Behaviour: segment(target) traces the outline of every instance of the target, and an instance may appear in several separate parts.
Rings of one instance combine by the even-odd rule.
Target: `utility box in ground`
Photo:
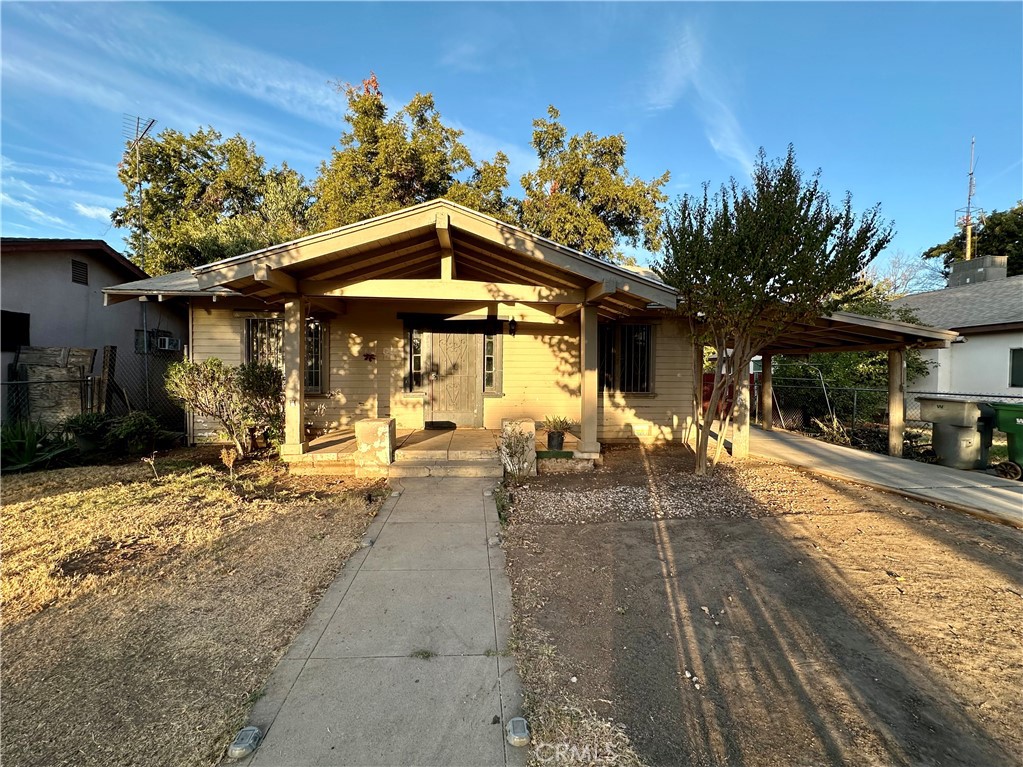
[[[949,398],[929,397],[919,399],[922,420],[931,421],[933,425],[932,438],[932,447],[937,457],[937,463],[944,466],[961,469],[985,469],[988,463],[988,452],[993,439],[994,411],[986,403]]]

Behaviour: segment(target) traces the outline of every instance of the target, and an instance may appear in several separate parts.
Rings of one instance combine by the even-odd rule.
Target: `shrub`
[[[106,441],[113,419],[106,413],[88,412],[69,417],[64,424],[64,429],[76,437],[80,449],[86,450],[95,449]]]
[[[48,428],[39,423],[24,421],[13,421],[0,424],[0,468],[4,472],[12,472],[41,469],[51,465],[76,448],[65,439],[63,427]]]
[[[503,464],[512,482],[518,485],[530,472],[534,462],[535,448],[534,435],[524,432],[516,426],[505,430],[501,437],[500,452]]]
[[[185,361],[172,364],[166,373],[165,386],[170,396],[182,402],[196,414],[218,420],[223,426],[228,436],[234,443],[239,455],[244,455],[248,444],[248,427],[244,404],[237,378],[237,370],[226,365],[218,358],[210,358],[201,362]]]
[[[125,416],[115,419],[111,424],[107,440],[107,447],[117,451],[129,454],[135,454],[152,451],[158,440],[166,435],[159,423],[152,415],[144,411],[135,411]]]
[[[237,379],[242,399],[243,411],[250,426],[259,432],[264,432],[269,444],[279,444],[284,438],[284,403],[283,376],[280,370],[274,366],[266,363],[247,363],[238,368]]]

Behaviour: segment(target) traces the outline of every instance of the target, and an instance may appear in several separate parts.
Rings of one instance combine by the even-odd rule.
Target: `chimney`
[[[988,255],[967,260],[953,261],[947,283],[948,288],[970,284],[1007,278],[1007,256],[993,256]]]

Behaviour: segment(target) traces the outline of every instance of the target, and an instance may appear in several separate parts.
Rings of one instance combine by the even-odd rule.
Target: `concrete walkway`
[[[424,765],[447,767],[525,764],[526,750],[506,745],[504,723],[520,713],[521,693],[512,657],[506,655],[511,615],[511,599],[501,546],[488,546],[488,539],[500,532],[496,506],[490,494],[495,480],[449,478],[403,479],[367,533],[374,544],[355,553],[327,592],[269,681],[266,693],[255,705],[249,720],[266,734],[262,744],[246,764],[297,767],[301,765]]]
[[[1023,528],[1023,482],[1009,480],[980,471],[966,471],[887,456],[826,443],[790,432],[776,430],[767,432],[755,427],[751,431],[750,452],[762,457],[813,471],[820,474],[898,492],[907,496],[978,514]]]

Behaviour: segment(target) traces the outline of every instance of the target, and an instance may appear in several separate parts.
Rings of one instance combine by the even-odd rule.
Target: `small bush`
[[[277,445],[284,439],[284,406],[283,375],[279,369],[267,363],[247,363],[238,367],[237,380],[242,399],[243,410],[250,427],[266,435],[267,443]]]
[[[144,411],[135,411],[127,415],[116,419],[111,424],[107,440],[107,447],[115,451],[132,455],[152,451],[160,439],[166,436],[158,421],[150,414]]]
[[[244,455],[248,446],[248,426],[245,407],[237,378],[237,370],[226,365],[218,358],[210,358],[201,362],[185,361],[172,364],[168,369],[165,381],[165,387],[170,396],[180,401],[198,415],[214,418],[224,426],[228,436],[234,443],[239,455]]]
[[[502,461],[511,481],[516,484],[520,483],[530,472],[535,461],[535,439],[533,435],[522,431],[517,426],[505,430],[501,437],[500,452]]]
[[[112,419],[107,413],[87,412],[70,417],[65,421],[64,426],[66,431],[81,439],[101,443],[106,437],[110,427]]]

